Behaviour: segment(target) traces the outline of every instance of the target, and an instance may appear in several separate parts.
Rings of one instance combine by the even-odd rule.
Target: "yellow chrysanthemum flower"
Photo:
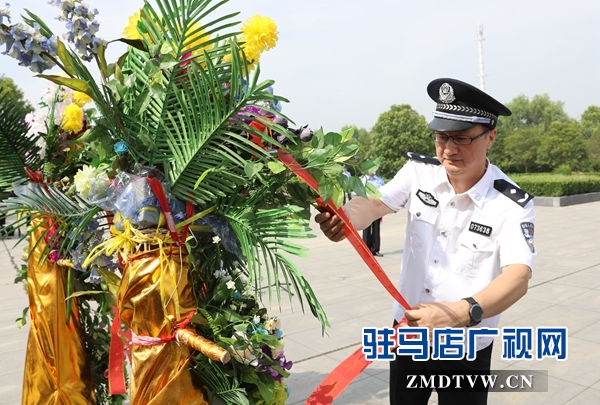
[[[82,92],[76,91],[74,91],[72,97],[73,103],[77,104],[80,107],[84,107],[84,106],[92,101],[92,98],[86,94]]]
[[[79,133],[83,128],[83,124],[84,112],[82,108],[75,104],[68,104],[63,111],[63,116],[61,125],[64,130],[74,134]]]
[[[246,44],[246,48],[251,47],[255,49],[259,54],[276,46],[278,38],[277,24],[269,17],[263,16],[257,14],[251,17],[244,22],[241,29],[242,33],[242,39]]]
[[[244,22],[241,29],[242,33],[238,41],[245,43],[242,45],[248,64],[248,70],[253,70],[258,62],[262,53],[275,47],[278,37],[277,25],[270,17],[262,16],[257,14],[251,17]],[[231,62],[231,54],[224,57],[225,62]]]
[[[140,9],[128,18],[128,22],[122,33],[122,36],[127,39],[137,39],[139,40],[143,38],[137,29],[137,23],[140,19],[141,15],[141,9]]]

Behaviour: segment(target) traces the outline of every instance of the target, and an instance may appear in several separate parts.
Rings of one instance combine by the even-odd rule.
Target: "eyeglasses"
[[[481,134],[474,137],[466,136],[450,136],[434,132],[430,133],[430,137],[437,143],[441,145],[446,145],[450,138],[456,145],[466,146],[464,145],[469,145],[475,140],[483,136],[492,129],[488,128]]]

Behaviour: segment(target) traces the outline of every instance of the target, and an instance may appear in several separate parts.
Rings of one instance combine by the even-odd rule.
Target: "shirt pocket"
[[[457,265],[453,267],[453,272],[470,277],[477,277],[481,271],[491,272],[494,261],[493,258],[496,248],[494,241],[488,238],[468,232],[460,236],[458,240]]]
[[[411,216],[411,227],[409,235],[410,246],[413,253],[421,253],[432,239],[434,234],[434,230],[439,214],[437,208],[427,206],[419,202],[412,201],[408,209]]]

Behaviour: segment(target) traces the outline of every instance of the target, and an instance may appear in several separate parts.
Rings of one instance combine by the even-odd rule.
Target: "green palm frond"
[[[42,255],[45,261],[53,245],[61,255],[66,254],[77,242],[77,238],[73,236],[80,234],[91,220],[101,211],[98,207],[91,205],[76,195],[67,195],[53,185],[43,185],[35,183],[30,183],[25,194],[10,198],[0,203],[0,214],[18,217],[12,226],[16,227],[28,226],[33,219],[43,219],[38,226],[48,227],[44,234],[44,239],[48,235],[48,243]],[[19,242],[27,238],[26,233]]]
[[[263,134],[243,121],[238,114],[246,106],[273,99],[266,90],[271,81],[258,83],[258,72],[250,79],[246,60],[232,33],[224,31],[238,24],[228,22],[234,14],[211,20],[207,17],[222,4],[208,7],[210,1],[190,0],[178,3],[171,1],[158,1],[157,6],[164,19],[148,4],[144,7],[138,28],[143,32],[148,45],[160,48],[156,55],[131,48],[123,68],[123,82],[128,89],[123,98],[125,115],[140,117],[125,123],[130,138],[123,139],[133,146],[130,150],[134,160],[162,168],[171,184],[173,194],[179,198],[201,204],[230,194],[247,181],[244,169],[249,156],[259,161],[267,158],[267,153],[250,141],[248,133],[264,138]],[[195,55],[189,56],[195,50],[203,50]],[[269,122],[264,122],[268,126],[275,126]]]
[[[231,371],[225,370],[223,365],[206,358],[203,354],[198,354],[196,363],[193,367],[195,372],[201,377],[203,382],[212,393],[218,397],[227,405],[249,405],[248,395],[245,389],[240,387],[238,378],[230,378]],[[237,374],[234,368],[234,375]]]
[[[35,171],[40,167],[39,151],[39,147],[35,145],[41,135],[37,135],[30,137],[27,136],[28,128],[21,111],[13,100],[10,94],[5,94],[0,101],[0,153],[2,157],[0,161],[0,188],[6,188],[11,187],[14,181],[21,182],[28,177],[25,171],[25,166]]]
[[[269,302],[273,299],[273,289],[275,290],[278,303],[281,303],[281,290],[287,283],[296,293],[304,312],[304,302],[302,297],[305,297],[312,312],[319,320],[324,327],[329,325],[326,315],[309,284],[295,264],[287,258],[286,253],[304,258],[308,249],[287,240],[293,238],[308,238],[312,237],[307,226],[308,222],[297,215],[303,208],[290,205],[271,209],[256,209],[270,190],[269,186],[265,185],[251,196],[239,195],[217,204],[215,212],[225,218],[239,240],[250,278],[250,283],[254,284],[255,291],[259,289],[266,280]],[[288,295],[291,304],[293,291],[289,290]]]

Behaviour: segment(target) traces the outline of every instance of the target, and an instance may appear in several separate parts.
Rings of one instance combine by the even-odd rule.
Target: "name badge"
[[[480,234],[486,236],[490,236],[492,232],[492,227],[474,222],[471,222],[469,227],[469,231]]]

